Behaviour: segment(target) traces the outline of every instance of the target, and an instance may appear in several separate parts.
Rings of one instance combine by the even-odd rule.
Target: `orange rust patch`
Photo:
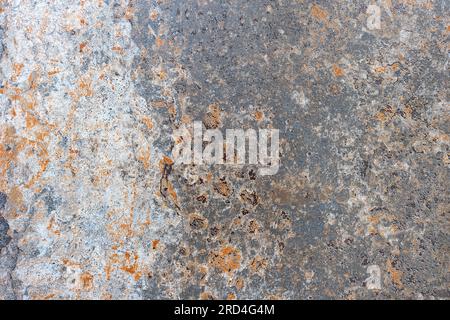
[[[155,239],[157,240],[153,240],[152,243],[152,249],[156,250],[157,247],[160,241],[161,240]]]
[[[125,13],[125,17],[126,19],[131,21],[133,18],[135,11],[132,7],[128,7]]]
[[[233,293],[228,293],[227,298],[225,299],[230,300],[236,300],[236,295]]]
[[[232,189],[231,189],[226,181],[227,180],[222,179],[214,185],[214,190],[220,194],[225,197],[229,197],[231,195],[232,191]]]
[[[176,192],[172,184],[168,180],[167,182],[167,191],[170,197],[174,202],[177,206],[178,205],[178,201]]]
[[[396,269],[393,265],[391,259],[388,259],[386,263],[387,270],[391,277],[392,282],[398,287],[401,288],[403,287],[402,281],[401,280],[403,273],[402,271]]]
[[[214,103],[208,106],[209,112],[204,116],[203,120],[204,126],[208,129],[214,128],[212,129],[218,128],[221,122],[221,111],[219,105],[216,103]]]
[[[230,246],[226,246],[218,252],[212,253],[210,256],[209,263],[214,267],[218,269],[223,272],[229,273],[236,270],[240,267],[241,255],[238,249]]]
[[[397,71],[400,67],[400,64],[399,63],[396,63],[392,64],[391,68],[393,71]]]
[[[18,79],[17,78],[22,72],[24,65],[21,63],[14,63],[13,65],[13,69],[14,73],[13,78],[14,81]]]
[[[146,116],[143,116],[142,121],[147,127],[148,129],[152,129],[153,127],[153,123],[150,117]]]
[[[235,286],[237,290],[241,290],[244,286],[244,279],[242,278],[238,278],[236,281]]]
[[[124,265],[121,266],[120,269],[132,275],[133,275],[133,277],[136,281],[139,280],[142,274],[138,270],[139,266],[138,265],[138,256],[135,252],[133,255],[133,263],[131,263],[131,255],[129,252],[125,252],[125,256],[124,254],[125,260]]]
[[[88,272],[83,272],[85,273],[81,274],[80,278],[82,285],[83,289],[87,291],[91,290],[93,287],[93,276]]]
[[[27,129],[30,129],[37,125],[39,122],[35,117],[28,112],[26,114],[26,125]]]
[[[386,71],[386,67],[382,66],[378,66],[380,67],[377,67],[373,70],[377,73],[384,73]]]
[[[266,268],[268,264],[266,259],[263,258],[259,256],[257,256],[251,261],[250,266],[251,271],[255,273],[261,270]]]
[[[150,16],[150,20],[155,21],[157,20],[158,16],[158,12],[156,10],[152,10],[150,13],[149,18]]]
[[[208,292],[202,292],[200,295],[200,300],[214,300],[215,298],[212,293]]]
[[[50,77],[51,77],[55,75],[61,71],[59,69],[55,69],[55,70],[50,71],[46,74]]]
[[[326,21],[328,17],[328,12],[324,9],[317,5],[313,5],[311,9],[311,15],[315,18],[322,21]]]
[[[344,76],[344,72],[343,69],[338,66],[339,65],[334,64],[333,67],[333,72],[336,77],[339,77]]]
[[[158,36],[157,36],[155,41],[156,45],[158,48],[164,45],[164,40],[162,39]]]
[[[254,113],[254,117],[257,121],[261,121],[262,120],[264,116],[263,112],[259,111],[257,111]]]
[[[166,156],[163,156],[163,157],[160,162],[160,169],[162,173],[164,170],[165,165],[173,165],[174,161],[170,158]]]
[[[93,95],[93,91],[91,85],[91,81],[83,80],[82,79],[79,83],[79,86],[80,92],[79,92],[81,96],[91,96]]]
[[[24,203],[23,195],[18,186],[14,186],[11,190],[9,194],[9,202],[15,206],[15,207],[22,208]]]
[[[83,52],[87,45],[87,42],[83,42],[79,44],[79,52]]]
[[[137,157],[138,160],[142,162],[145,169],[148,169],[150,166],[150,149],[151,148],[148,147],[140,149],[139,154]]]
[[[120,53],[123,53],[123,48],[119,46],[114,46],[112,47],[112,51],[122,54]]]
[[[167,76],[166,72],[162,69],[160,69],[160,70],[156,72],[156,74],[160,80],[164,80],[168,77]]]
[[[375,117],[378,121],[383,122],[385,122],[391,119],[395,116],[395,112],[392,106],[386,106],[379,112],[375,115]]]
[[[189,215],[189,223],[192,228],[198,230],[202,229],[206,229],[208,225],[208,220],[204,217],[201,215],[195,213]]]
[[[57,235],[60,235],[60,231],[56,229],[53,228],[54,220],[53,216],[50,220],[48,225],[47,228],[48,231],[52,232]]]

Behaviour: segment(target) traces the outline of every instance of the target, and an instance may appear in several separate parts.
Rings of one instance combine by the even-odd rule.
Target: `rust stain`
[[[225,197],[229,197],[231,195],[232,191],[232,190],[225,179],[220,179],[214,186],[214,190],[220,194]]]
[[[54,233],[54,234],[59,236],[61,233],[60,231],[54,228],[54,219],[52,216],[48,224],[47,229],[50,232]]]
[[[83,42],[79,44],[79,52],[84,52],[85,49],[87,45],[87,42]]]
[[[256,273],[265,269],[265,267],[266,269],[268,264],[267,260],[259,256],[256,256],[250,263],[250,268],[253,273]]]
[[[141,272],[138,272],[139,265],[138,264],[138,256],[135,252],[133,255],[133,259],[131,259],[131,255],[129,252],[125,252],[125,261],[124,265],[121,266],[120,269],[132,275],[133,275],[133,277],[136,281],[140,279],[141,275],[142,275]],[[131,263],[131,260],[133,260],[133,263]]]
[[[84,79],[79,81],[79,92],[80,96],[82,96],[89,97],[93,95],[92,85],[90,80],[86,80]]]
[[[240,267],[241,255],[238,249],[231,246],[226,246],[218,252],[211,253],[209,258],[209,262],[213,267],[218,269],[223,272],[228,273],[236,270]]]
[[[39,122],[36,117],[35,117],[31,114],[28,111],[26,114],[25,120],[26,118],[26,125],[27,129],[30,129],[36,126]]]
[[[402,281],[401,281],[403,273],[402,271],[396,269],[393,265],[391,259],[388,259],[386,263],[387,270],[391,277],[392,282],[398,287],[401,288],[403,287]]]
[[[158,36],[157,35],[155,42],[155,43],[158,48],[164,45],[164,40],[162,39]]]
[[[117,45],[112,47],[112,51],[122,54],[124,50],[123,49],[123,48]]]
[[[81,283],[84,290],[88,291],[92,290],[93,286],[93,277],[89,272],[85,272],[80,275],[80,277]]]
[[[227,296],[226,300],[236,300],[236,295],[233,293],[228,293]]]
[[[395,110],[390,106],[386,106],[379,112],[375,115],[375,119],[381,122],[385,122],[391,119],[395,116]]]
[[[174,161],[170,158],[164,155],[160,162],[160,169],[161,173],[163,173],[165,169],[166,164],[168,166],[169,166],[173,165]]]
[[[24,67],[24,64],[20,63],[14,63],[13,65],[13,69],[14,73],[11,80],[16,81],[17,79],[20,75],[21,74]]]
[[[253,114],[254,118],[258,121],[261,121],[264,117],[264,113],[260,111],[258,111],[254,112],[254,116]]]
[[[344,76],[344,70],[337,65],[335,63],[333,66],[333,73],[336,77],[340,77]]]
[[[148,169],[150,166],[150,155],[151,155],[149,147],[144,147],[139,150],[139,155],[138,153],[137,159],[142,162],[145,169]]]
[[[380,67],[377,67],[373,70],[377,73],[382,73],[386,72],[386,67],[382,66],[378,66]]]
[[[46,74],[50,77],[51,77],[59,73],[61,71],[58,69],[56,69],[54,70],[50,71]]]
[[[150,117],[146,116],[143,116],[142,118],[142,122],[146,125],[148,129],[152,129],[153,127],[153,123]]]
[[[150,19],[150,20],[155,21],[157,20],[158,16],[158,12],[156,10],[152,10],[149,15]]]
[[[327,21],[328,16],[328,12],[326,10],[315,4],[315,5],[312,6],[311,11],[311,15],[315,18],[324,22]]]

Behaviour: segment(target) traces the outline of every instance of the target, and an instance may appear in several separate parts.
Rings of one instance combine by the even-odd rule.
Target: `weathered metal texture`
[[[161,298],[276,299],[310,299],[449,298],[449,134],[448,73],[449,2],[444,0],[316,1],[310,0],[246,1],[240,0],[218,1],[197,0],[179,1],[0,1],[0,299],[152,299]],[[277,175],[258,176],[256,166],[197,166],[172,163],[173,130],[201,119],[208,128],[279,128],[281,165]],[[380,7],[381,26],[369,29],[369,4]]]

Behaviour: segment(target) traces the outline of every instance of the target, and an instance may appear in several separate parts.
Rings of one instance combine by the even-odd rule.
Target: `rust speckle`
[[[344,76],[344,70],[337,65],[335,63],[333,66],[333,73],[336,77],[340,77]]]
[[[259,111],[257,111],[254,113],[254,117],[257,121],[261,121],[264,117],[264,116],[263,112]]]
[[[85,49],[87,45],[87,42],[83,42],[79,44],[79,52],[84,52]]]
[[[158,17],[158,12],[156,10],[152,10],[149,15],[151,21],[156,21]]]

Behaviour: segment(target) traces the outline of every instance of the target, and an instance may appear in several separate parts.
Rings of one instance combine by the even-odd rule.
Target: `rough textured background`
[[[449,299],[449,168],[448,39],[450,32],[448,0],[338,0],[290,0],[84,1],[0,1],[0,299],[53,299],[256,298],[313,299],[396,298]],[[191,166],[171,164],[172,130],[196,120],[217,128],[279,128],[281,143],[281,168],[275,176],[257,176],[254,166]],[[381,29],[367,29],[367,5],[378,4],[381,9]],[[369,285],[370,270],[380,270],[381,289]]]

